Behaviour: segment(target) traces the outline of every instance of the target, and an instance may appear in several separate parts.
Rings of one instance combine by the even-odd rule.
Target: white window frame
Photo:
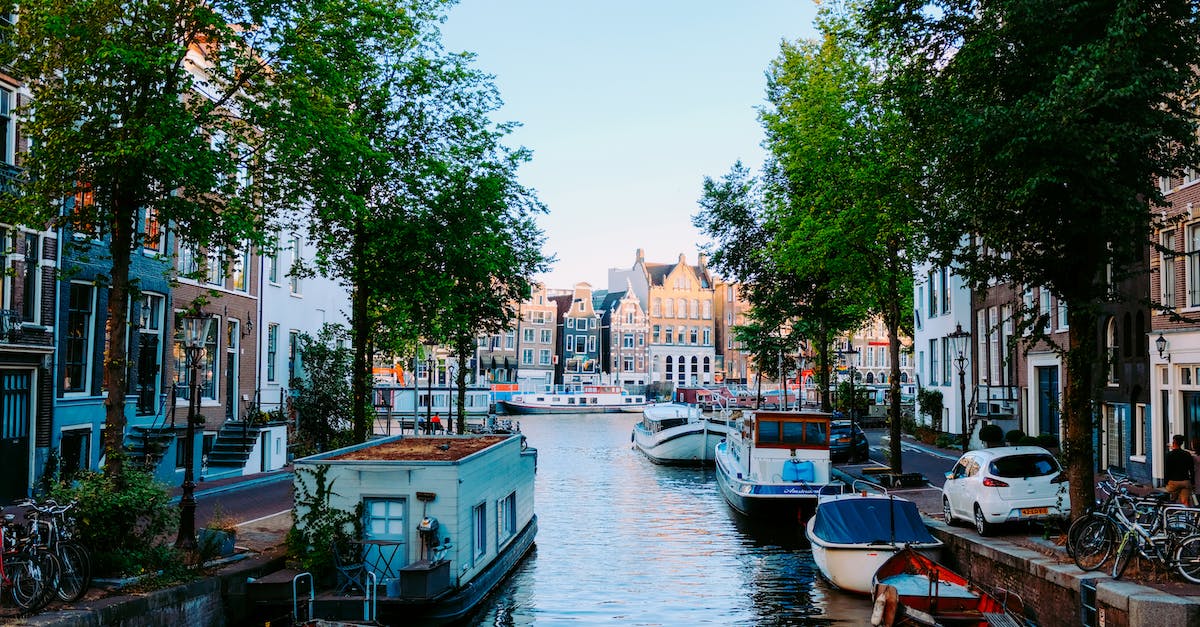
[[[485,557],[487,552],[487,525],[486,502],[481,502],[473,507],[472,512],[472,552],[471,552],[473,564]]]

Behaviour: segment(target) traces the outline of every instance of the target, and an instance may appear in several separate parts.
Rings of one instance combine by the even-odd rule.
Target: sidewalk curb
[[[250,475],[251,478],[241,481],[237,481],[205,489],[198,486],[194,494],[196,497],[213,495],[245,488],[266,485],[293,479],[292,471],[279,472],[263,476]],[[175,495],[170,498],[170,504],[176,504],[181,500],[181,495]]]

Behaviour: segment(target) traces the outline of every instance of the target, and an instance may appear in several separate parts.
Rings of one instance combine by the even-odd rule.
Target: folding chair
[[[359,550],[349,556],[335,540],[332,545],[337,581],[336,594],[349,595],[349,590],[353,588],[365,594],[365,565]],[[351,549],[357,546],[352,544]]]

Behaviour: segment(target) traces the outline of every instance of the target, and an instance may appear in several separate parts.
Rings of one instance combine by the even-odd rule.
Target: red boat
[[[875,609],[872,625],[931,625],[986,627],[992,625],[1024,625],[1022,604],[1016,595],[1004,592],[1004,603],[953,571],[912,549],[906,547],[881,565],[873,578],[873,597]]]

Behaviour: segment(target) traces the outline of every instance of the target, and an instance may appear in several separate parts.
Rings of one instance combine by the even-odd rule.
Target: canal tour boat
[[[745,412],[725,440],[715,447],[715,459],[717,482],[723,497],[738,512],[751,517],[782,517],[801,523],[814,511],[818,497],[831,481],[832,465],[829,452],[830,414],[812,411],[789,412],[759,411]],[[840,488],[835,486],[833,490],[840,493]]]
[[[500,405],[508,414],[552,414],[642,412],[648,405],[645,396],[627,394],[621,386],[607,385],[586,385],[579,391],[537,392],[518,394],[507,400],[500,401]]]
[[[654,463],[668,465],[707,464],[712,462],[716,445],[728,435],[730,428],[727,422],[719,420],[710,420],[704,417],[699,406],[679,403],[659,403],[646,408],[641,421],[635,424],[632,435],[634,445]]]
[[[806,525],[806,536],[810,543],[814,560],[823,576],[840,589],[861,594],[871,594],[874,573],[885,562],[902,549],[910,548],[936,560],[943,543],[930,535],[914,502],[890,494],[880,486],[860,480],[853,483],[851,490],[838,494],[827,494],[819,497],[816,512]]]
[[[295,526],[302,530],[316,502],[323,497],[325,509],[343,512],[361,512],[361,536],[351,538],[348,551],[335,561],[339,594],[317,594],[309,606],[316,617],[376,621],[371,624],[441,624],[461,620],[510,572],[533,547],[537,526],[534,503],[537,450],[528,446],[523,434],[497,435],[399,436],[377,440],[295,460]],[[260,615],[271,616],[270,589],[271,575],[249,584],[247,593],[259,607]],[[292,596],[285,597],[288,609],[294,607],[296,579],[289,577]]]

